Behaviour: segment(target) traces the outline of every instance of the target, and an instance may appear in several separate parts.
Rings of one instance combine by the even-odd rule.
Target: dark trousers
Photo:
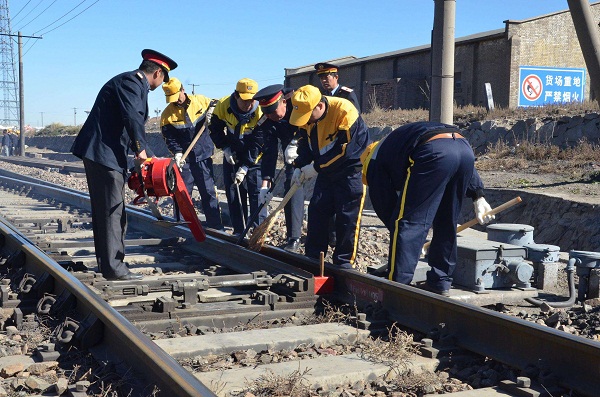
[[[429,230],[433,225],[433,236],[429,251],[429,264],[432,268],[427,274],[427,282],[436,289],[445,290],[450,288],[452,281],[452,274],[456,266],[457,246],[456,227],[462,204],[474,167],[474,155],[466,139],[437,139],[418,146],[411,155],[411,167],[407,170],[395,170],[403,175],[405,182],[393,213],[394,225],[390,238],[389,269],[388,279],[408,285],[412,280],[417,263]]]
[[[186,163],[183,168],[182,175],[188,191],[191,197],[194,183],[197,186],[201,200],[202,209],[206,218],[207,226],[218,230],[223,228],[214,179],[212,157],[196,162]]]
[[[305,247],[306,256],[318,258],[321,251],[326,253],[328,248],[329,232],[328,223],[331,216],[335,214],[335,228],[337,239],[333,254],[333,263],[346,268],[352,268],[355,260],[359,235],[360,219],[364,203],[365,193],[365,188],[362,182],[362,173],[359,171],[350,175],[335,177],[318,176],[308,210],[308,218],[307,235]]]
[[[125,256],[125,234],[127,224],[124,199],[125,171],[116,171],[88,159],[83,158],[91,204],[93,231],[95,251],[99,270],[105,278],[113,278],[122,276],[130,272],[123,261]]]
[[[248,209],[252,215],[258,208],[258,200],[259,192],[262,181],[260,165],[255,165],[249,168],[242,184],[239,185],[239,191],[240,195],[238,199],[238,190],[234,182],[235,174],[239,167],[230,164],[224,160],[223,165],[223,176],[230,217],[235,234],[244,232],[244,225],[248,220],[249,214]],[[255,227],[263,221],[267,215],[267,209],[265,205],[251,227]]]
[[[299,239],[301,236],[302,226],[304,215],[304,192],[301,186],[292,197],[288,203],[284,208],[287,236],[288,239]],[[286,179],[284,183],[284,188],[286,195],[291,186],[291,180],[294,170],[293,165],[285,165],[285,175]]]

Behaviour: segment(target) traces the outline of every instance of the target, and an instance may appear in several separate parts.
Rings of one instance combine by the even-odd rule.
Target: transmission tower
[[[19,126],[19,118],[18,83],[15,74],[15,69],[16,59],[14,55],[13,46],[14,40],[12,36],[9,12],[8,0],[0,0],[0,69],[2,69],[0,84],[1,95],[0,100],[0,124],[6,126]]]

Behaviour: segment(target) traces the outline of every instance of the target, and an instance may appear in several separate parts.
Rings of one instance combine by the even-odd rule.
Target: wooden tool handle
[[[483,215],[494,215],[517,204],[521,202],[522,200],[518,195],[515,199],[510,200],[499,206],[494,208],[490,211]],[[469,221],[457,227],[457,233],[458,233],[477,224],[478,222],[477,218],[474,218]],[[431,243],[430,241],[424,244],[423,249],[427,249]]]
[[[292,185],[287,193],[283,198],[282,200],[278,206],[272,213],[276,213],[282,210],[291,198],[296,192],[298,189],[300,185],[296,184],[292,184]]]
[[[320,276],[323,277],[324,275],[324,252],[322,251],[320,251]]]
[[[199,139],[205,129],[206,125],[206,122],[205,122],[190,144],[182,156],[182,161],[185,160]]]

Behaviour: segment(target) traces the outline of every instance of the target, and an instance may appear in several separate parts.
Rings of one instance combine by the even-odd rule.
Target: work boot
[[[300,245],[300,239],[296,238],[290,238],[287,243],[284,247],[284,251],[285,250],[289,252],[297,253],[299,249]]]

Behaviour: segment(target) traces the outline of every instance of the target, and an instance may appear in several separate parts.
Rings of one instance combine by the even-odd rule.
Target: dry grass
[[[361,354],[362,358],[375,363],[379,363],[388,366],[391,372],[398,376],[406,372],[407,367],[412,357],[416,352],[416,348],[413,343],[413,337],[405,332],[399,329],[396,324],[392,324],[388,331],[387,339],[376,338],[378,339],[368,339],[364,346]]]
[[[588,113],[600,112],[599,103],[595,101],[587,102],[566,104],[562,105],[549,105],[541,107],[515,108],[516,109],[502,108],[496,108],[489,112],[485,107],[469,105],[463,106],[455,106],[453,111],[455,124],[461,124],[489,120],[517,120],[534,118],[545,119],[558,119],[564,116],[571,116],[580,115]],[[412,122],[429,120],[429,109],[402,109],[386,110],[375,104],[369,103],[370,112],[362,113],[363,118],[369,127],[390,127],[393,129],[405,124]]]
[[[306,377],[311,369],[300,370],[300,363],[299,369],[286,376],[278,375],[269,370],[264,374],[253,381],[245,382],[249,392],[256,397],[283,396],[296,397],[307,397],[311,396],[310,385]]]

